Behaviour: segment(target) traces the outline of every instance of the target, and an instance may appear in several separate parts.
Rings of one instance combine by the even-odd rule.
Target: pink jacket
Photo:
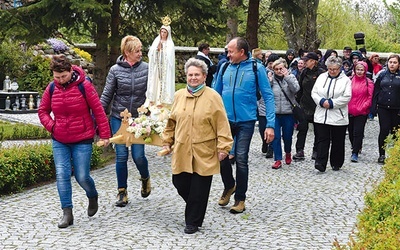
[[[101,104],[97,93],[93,85],[89,81],[85,80],[85,73],[79,66],[73,66],[73,70],[79,75],[77,80],[65,87],[54,80],[55,85],[53,94],[51,96],[49,84],[43,94],[42,100],[38,111],[38,115],[41,123],[48,131],[52,133],[52,137],[56,140],[62,143],[77,143],[86,140],[93,139],[96,132],[94,126],[94,122],[90,111],[91,109],[95,118],[99,131],[100,138],[105,139],[110,138],[111,133],[109,128],[108,119]],[[85,89],[85,97],[78,88],[78,84],[84,81],[83,85]],[[53,113],[54,118],[49,114]]]
[[[362,61],[357,63],[357,65],[361,64],[365,70],[364,76],[360,77],[355,74],[352,79],[352,96],[350,102],[348,103],[348,107],[349,115],[356,116],[364,115],[368,115],[370,111],[370,108],[372,104],[372,98],[374,89],[374,85],[373,81],[366,77],[366,73],[368,69],[367,63]]]

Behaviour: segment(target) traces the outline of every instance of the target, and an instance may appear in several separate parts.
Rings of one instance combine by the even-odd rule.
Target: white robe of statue
[[[159,105],[170,106],[173,102],[175,90],[175,48],[172,39],[170,26],[163,26],[159,29],[165,29],[168,33],[166,41],[161,41],[161,48],[159,51],[158,48],[161,40],[160,33],[154,40],[149,50],[148,56],[149,60],[148,79],[146,95],[147,100],[145,106],[154,105]]]

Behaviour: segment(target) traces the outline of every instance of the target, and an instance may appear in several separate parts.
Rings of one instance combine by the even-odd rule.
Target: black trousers
[[[341,126],[336,126],[318,123],[314,123],[315,128],[318,132],[317,150],[317,154],[316,163],[321,164],[325,169],[327,165],[329,155],[330,162],[331,167],[337,167],[339,168],[343,166],[345,153],[345,137],[346,133],[347,125]],[[329,150],[331,147],[330,156],[329,154]]]
[[[312,114],[311,116],[307,115],[307,121],[302,122],[298,124],[297,131],[298,129],[297,137],[296,146],[295,144],[296,150],[296,152],[302,151],[303,149],[304,151],[307,134],[309,127],[309,123],[315,124],[314,123]],[[317,136],[318,138],[317,130],[314,125],[314,137],[313,152],[316,152],[317,150]]]
[[[208,202],[209,195],[212,181],[212,176],[201,176],[196,173],[188,173],[184,172],[179,174],[172,176],[172,180],[173,184],[177,190],[179,195],[183,198],[186,203],[185,212],[185,221],[186,225],[191,225],[201,227],[204,219]]]
[[[354,153],[358,154],[362,147],[363,140],[364,136],[365,125],[367,120],[368,115],[361,115],[359,116],[349,116],[349,126],[348,124],[349,137],[352,147],[352,153]]]
[[[378,138],[379,152],[380,155],[385,155],[385,150],[384,145],[386,137],[391,133],[394,133],[395,129],[397,129],[400,124],[400,122],[399,109],[386,109],[379,107],[378,109],[378,113],[380,129]]]

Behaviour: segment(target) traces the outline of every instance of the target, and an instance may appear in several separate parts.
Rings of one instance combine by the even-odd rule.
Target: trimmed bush
[[[336,249],[353,249],[357,250],[374,249],[391,250],[400,249],[400,166],[400,141],[391,136],[386,139],[386,144],[389,145],[388,156],[383,167],[385,174],[383,180],[370,192],[365,195],[365,207],[362,212],[358,215],[358,219],[356,237],[351,239],[347,246],[342,247],[335,243]],[[396,138],[399,138],[400,134],[398,130]]]
[[[47,143],[48,144],[32,145],[28,145],[21,147],[13,147],[0,150],[0,195],[9,194],[21,191],[26,188],[39,183],[55,179],[55,170],[51,144]],[[98,167],[105,162],[101,158],[103,149],[94,145],[93,149],[91,165],[91,169],[99,168]]]

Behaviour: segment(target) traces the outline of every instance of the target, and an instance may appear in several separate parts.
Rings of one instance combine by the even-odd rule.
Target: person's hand
[[[219,161],[221,161],[227,157],[229,155],[223,152],[218,152],[218,157]]]
[[[268,78],[270,82],[273,80],[273,73],[272,72],[268,72]]]
[[[274,139],[274,129],[272,128],[266,128],[264,132],[264,139],[266,142],[267,143],[271,143]]]
[[[325,100],[323,104],[323,107],[327,109],[329,109],[330,108],[330,104],[329,104],[328,100]]]
[[[282,73],[284,77],[289,75],[289,72],[287,68],[283,67],[281,71],[281,73]]]
[[[98,146],[102,146],[107,147],[109,145],[110,141],[109,139],[99,139],[99,141],[95,144]]]
[[[103,139],[104,145],[104,147],[107,147],[110,143],[109,139]]]

